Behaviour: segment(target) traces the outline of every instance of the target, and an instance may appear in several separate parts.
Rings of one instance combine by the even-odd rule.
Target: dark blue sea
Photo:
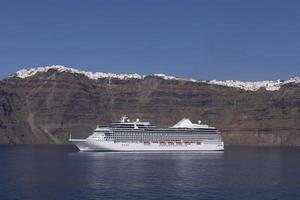
[[[137,199],[141,200],[154,199],[220,199],[237,200],[258,199],[266,200],[285,199],[300,199],[300,148],[262,148],[226,147],[225,152],[213,153],[100,153],[95,152],[87,153],[78,152],[74,146],[53,146],[49,145],[27,146],[0,146],[0,199],[35,199],[42,200],[49,199],[53,200],[60,199]]]

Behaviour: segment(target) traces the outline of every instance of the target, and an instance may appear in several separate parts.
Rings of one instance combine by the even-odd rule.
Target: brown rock
[[[277,91],[267,91],[263,89],[253,92],[240,89],[195,82],[174,80],[166,80],[158,77],[148,76],[141,80],[137,79],[124,80],[116,79],[106,79],[92,80],[83,75],[66,72],[58,72],[54,69],[44,73],[40,73],[24,79],[16,78],[9,78],[0,82],[0,143],[34,144],[47,143],[66,143],[70,133],[75,138],[85,138],[91,133],[97,124],[106,125],[112,121],[116,121],[125,114],[131,118],[139,118],[160,126],[171,126],[185,116],[195,122],[200,119],[205,123],[216,127],[221,130],[226,145],[253,145],[300,146],[300,85],[292,84],[286,85]]]

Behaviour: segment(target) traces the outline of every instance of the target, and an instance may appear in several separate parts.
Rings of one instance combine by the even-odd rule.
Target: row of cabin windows
[[[136,126],[132,124],[130,125],[112,125],[111,128],[119,128],[124,129],[125,128],[134,129],[135,127],[140,128],[144,128],[142,129],[149,128],[155,128],[153,126],[141,125],[136,125]]]
[[[161,137],[148,137],[140,138],[124,137],[108,137],[105,139],[118,139],[135,140],[200,140],[198,139],[205,140],[221,140],[218,138],[207,138],[193,137],[179,138],[173,137],[175,138]]]
[[[210,138],[194,137],[183,137],[185,138],[179,137],[105,137],[110,140],[110,139],[117,140],[174,140],[178,141],[183,140],[204,140],[202,139],[207,140],[220,140],[220,138]]]
[[[216,133],[189,133],[191,132],[187,133],[177,132],[172,133],[168,132],[163,133],[161,132],[128,132],[117,131],[113,132],[107,132],[107,134],[115,134],[130,135],[134,134],[135,135],[151,135],[155,134],[157,135],[161,134],[168,135],[192,135],[190,134],[195,135],[219,135]]]
[[[121,131],[107,132],[104,133],[111,134],[133,134],[140,135],[157,134],[162,134],[179,135],[186,135],[190,134],[197,135],[219,135],[218,132],[149,132],[133,131],[127,131],[121,130],[123,131],[119,130]]]
[[[212,138],[196,137],[107,137],[105,138],[118,139],[123,139],[121,138],[130,139],[174,139],[178,140],[185,139],[200,139],[213,140],[217,140],[221,138]]]
[[[106,138],[196,138],[211,139],[218,139],[221,137],[209,137],[193,136],[187,136],[181,137],[175,136],[171,137],[173,136],[106,136]]]
[[[214,138],[219,138],[220,136],[216,134],[212,135],[208,134],[207,135],[201,134],[160,134],[162,133],[158,134],[152,133],[154,134],[149,133],[147,134],[143,134],[125,133],[112,133],[114,134],[109,134],[109,136],[120,137],[197,137]]]
[[[195,132],[199,133],[206,132],[219,132],[215,129],[203,129],[199,130],[195,129],[185,129],[181,130],[175,129],[177,130],[169,129],[158,129],[160,130],[155,129],[151,130],[153,129],[148,129],[145,131],[150,132],[158,132],[156,131],[163,132],[172,132],[176,133],[181,132],[179,133],[190,132]],[[126,130],[135,132],[142,131],[137,129],[131,128],[115,128],[114,126],[113,131],[122,131]]]
[[[169,141],[174,142],[187,142],[187,141],[192,142],[203,141],[200,139],[184,139],[186,140],[180,139],[166,139],[168,140],[164,139],[165,140],[161,139],[147,140],[143,139],[139,139],[133,140],[123,138],[121,139],[112,139],[110,140],[115,141],[132,142],[143,142],[147,141],[154,142]],[[220,143],[220,140],[209,141],[205,140],[205,143],[213,144],[217,144]]]

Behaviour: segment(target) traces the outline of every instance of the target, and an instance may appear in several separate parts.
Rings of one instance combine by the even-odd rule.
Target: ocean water
[[[31,146],[0,146],[0,199],[37,199],[41,200],[48,199],[139,199],[143,200],[152,199],[240,199],[260,199],[264,200],[271,199],[300,199],[300,148],[264,148],[226,147],[225,152],[209,153],[104,153],[96,152],[86,153],[78,152],[74,146],[49,146],[45,145]]]

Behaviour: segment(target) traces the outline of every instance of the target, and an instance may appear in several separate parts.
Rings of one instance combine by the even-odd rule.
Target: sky
[[[224,80],[228,79],[243,80],[264,80],[287,79],[300,75],[300,1],[284,0],[177,0],[25,0],[0,0],[0,78],[4,78],[22,68],[59,64],[93,72],[133,73],[146,74],[163,73],[175,76],[209,80],[213,79]]]

